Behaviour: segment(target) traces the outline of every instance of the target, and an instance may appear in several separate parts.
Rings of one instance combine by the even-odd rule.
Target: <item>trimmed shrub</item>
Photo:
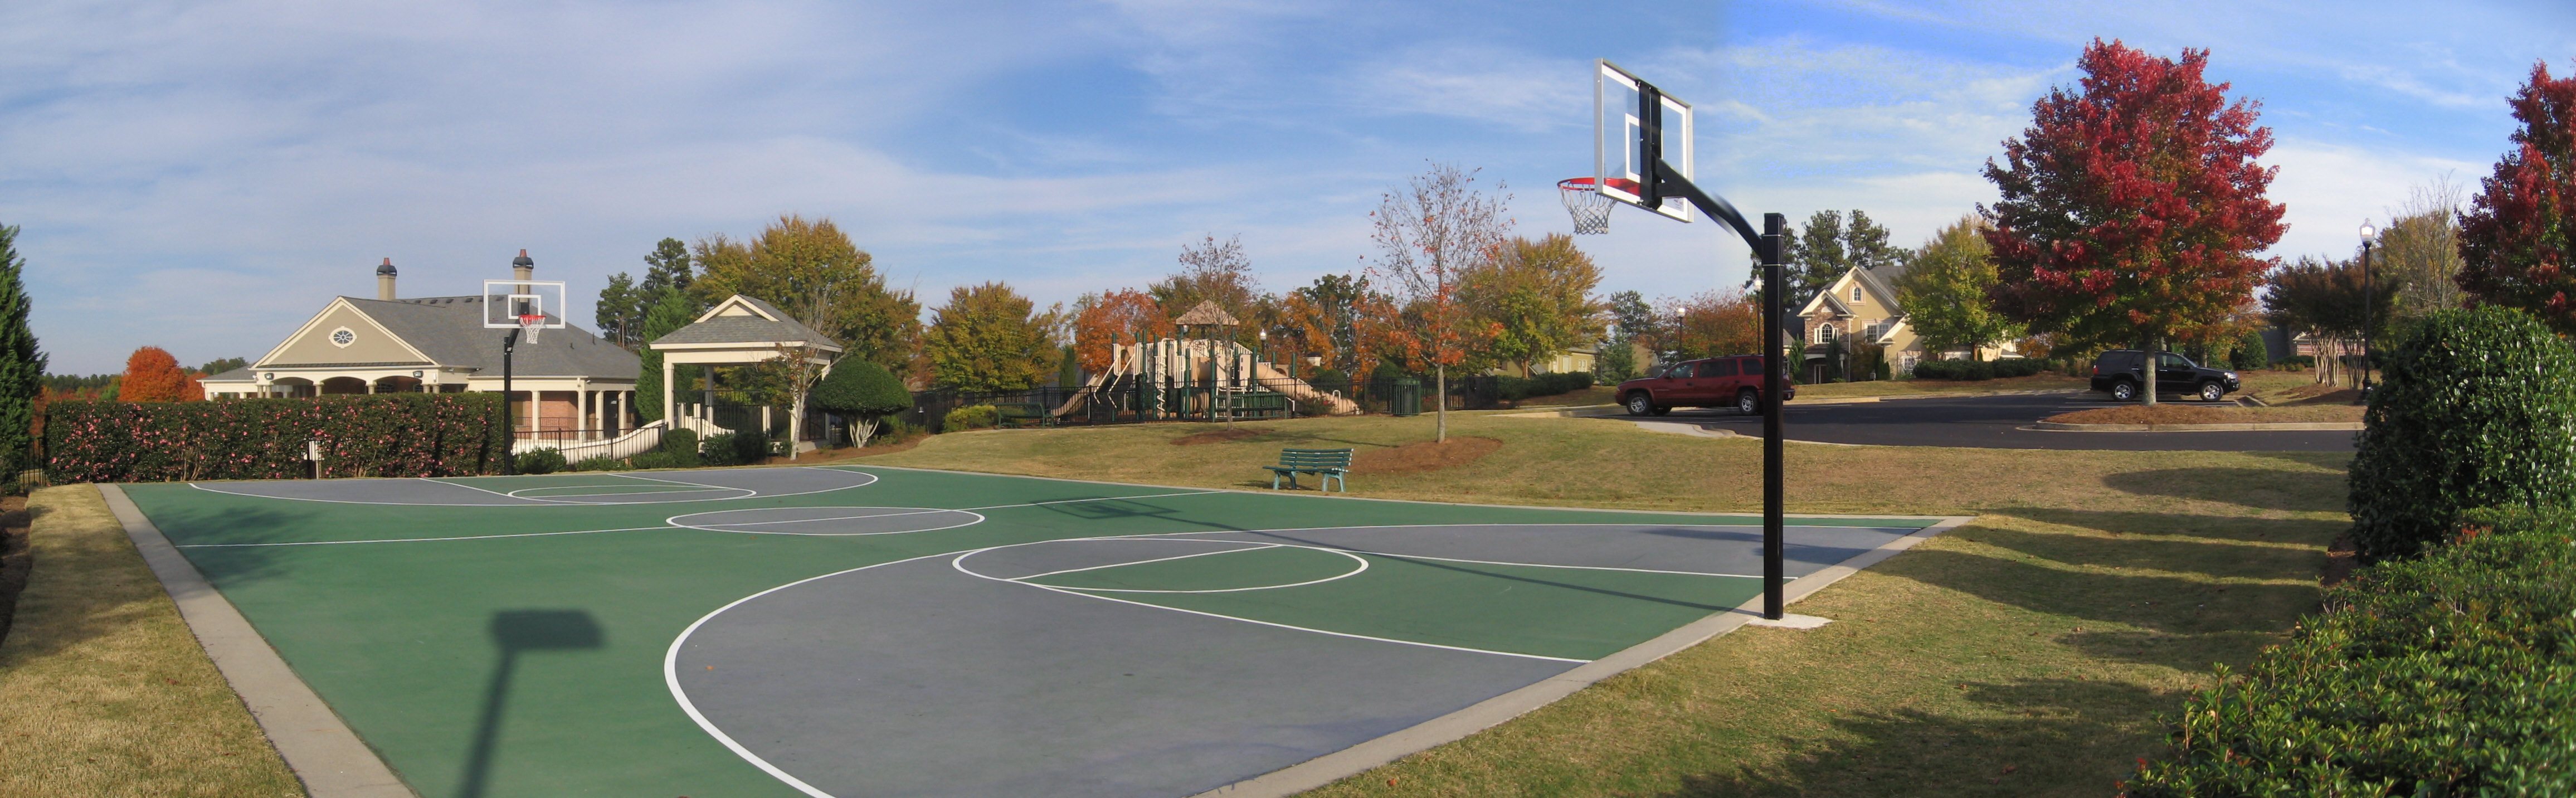
[[[2415,560],[2375,565],[2326,592],[2327,612],[2295,626],[2292,641],[2265,651],[2245,672],[2191,697],[2179,718],[2168,719],[2170,756],[2144,765],[2124,795],[2134,798],[2197,796],[2559,796],[2576,794],[2576,596],[2576,545],[2576,511],[2508,508],[2474,512],[2458,541]]]
[[[754,431],[722,432],[706,437],[701,444],[701,457],[708,466],[736,466],[762,463],[769,455],[771,446],[765,434]]]
[[[2363,563],[2408,556],[2444,538],[2450,524],[2465,509],[2495,506],[2549,506],[2566,502],[2576,490],[2576,355],[2541,322],[2514,309],[2486,307],[2432,312],[2411,328],[2383,365],[2384,379],[2371,394],[2348,479],[2353,540]]]
[[[622,470],[628,467],[624,462],[615,458],[600,456],[594,456],[571,464],[568,469],[575,472],[594,471],[613,471]]]
[[[117,482],[304,478],[311,472],[305,456],[306,440],[324,440],[323,476],[437,477],[497,473],[509,443],[500,421],[501,401],[496,392],[392,394],[152,403],[64,400],[47,405],[45,430],[48,474],[57,482]]]
[[[809,402],[816,409],[849,419],[853,440],[863,445],[890,416],[899,416],[914,407],[913,397],[900,380],[880,364],[858,358],[848,358],[839,362],[810,395]]]
[[[950,432],[992,428],[999,425],[998,409],[988,404],[957,407],[943,417],[943,431]]]
[[[1526,378],[1507,376],[1496,377],[1498,398],[1508,401],[1514,401],[1534,397],[1559,395],[1591,387],[1594,383],[1592,374],[1585,372],[1554,374],[1541,374]]]
[[[684,429],[674,429],[666,431],[657,447],[658,452],[682,455],[691,460],[696,458],[700,449],[700,441],[695,431]]]
[[[516,473],[532,475],[553,473],[567,468],[567,460],[558,449],[540,449],[518,454],[515,460]]]

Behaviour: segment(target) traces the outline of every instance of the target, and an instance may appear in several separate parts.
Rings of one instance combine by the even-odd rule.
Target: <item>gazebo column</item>
[[[675,423],[676,415],[676,391],[674,383],[676,376],[676,362],[673,353],[664,355],[662,386],[664,390],[663,405],[663,417],[667,423]]]

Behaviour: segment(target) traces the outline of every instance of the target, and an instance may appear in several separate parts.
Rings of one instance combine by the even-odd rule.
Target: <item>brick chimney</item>
[[[392,301],[396,299],[396,288],[397,270],[387,257],[376,270],[378,285],[378,299],[385,301]]]
[[[523,280],[532,280],[534,262],[528,255],[526,249],[521,249],[517,257],[512,260],[514,279]]]

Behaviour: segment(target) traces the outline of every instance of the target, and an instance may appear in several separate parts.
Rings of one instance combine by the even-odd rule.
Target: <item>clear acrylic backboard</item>
[[[1672,196],[1651,207],[1642,201],[1643,183],[1652,171],[1644,136],[1649,129],[1660,130],[1661,160],[1687,181],[1694,177],[1692,109],[1687,102],[1671,97],[1606,59],[1596,61],[1596,181],[1601,195],[1686,222],[1691,220],[1692,212],[1688,201]],[[1651,105],[1642,101],[1649,92],[1657,99]]]
[[[559,329],[565,327],[566,283],[559,281],[504,279],[483,280],[482,313],[485,328],[540,328]]]

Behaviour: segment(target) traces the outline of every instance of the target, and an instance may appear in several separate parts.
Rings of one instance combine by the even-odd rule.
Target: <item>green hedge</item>
[[[1917,379],[1964,381],[1982,381],[1994,379],[2031,376],[2043,372],[2048,365],[2046,361],[2029,358],[2012,358],[1994,361],[1930,360],[1917,363],[1912,374]]]
[[[324,440],[323,475],[334,477],[369,476],[431,477],[496,473],[508,449],[507,435],[500,423],[501,401],[498,393],[340,395],[303,399],[242,399],[173,403],[133,403],[106,401],[56,401],[45,407],[48,476],[58,482],[120,482],[302,478],[310,474],[304,447],[308,439]]]
[[[2537,319],[2509,308],[2435,311],[2413,326],[2382,365],[2383,379],[2372,393],[2348,476],[2353,539],[2364,563],[2409,555],[2446,537],[2450,523],[2463,511],[2476,507],[2557,505],[2576,495],[2576,354]]]
[[[2245,673],[2195,695],[2170,725],[2171,756],[2146,764],[2124,794],[2130,798],[2198,796],[2576,796],[2576,616],[2576,511],[2505,509],[2474,511],[2460,539],[2419,559],[2374,565],[2326,592],[2327,612],[2298,626],[2292,641],[2264,652]]]
[[[1591,387],[1594,383],[1594,376],[1587,372],[1539,374],[1529,378],[1502,376],[1497,379],[1499,399],[1515,401],[1527,398],[1559,395]]]

